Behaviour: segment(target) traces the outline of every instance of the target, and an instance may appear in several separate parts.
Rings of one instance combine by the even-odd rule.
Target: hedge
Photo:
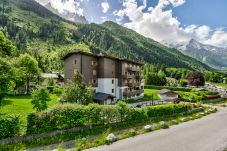
[[[20,120],[19,116],[11,115],[9,116],[0,116],[0,139],[4,138],[11,137],[19,135],[20,129]]]
[[[75,127],[92,126],[103,125],[122,122],[131,122],[141,120],[145,120],[150,117],[154,117],[168,115],[172,115],[172,114],[185,112],[187,109],[185,105],[181,104],[173,104],[156,106],[152,107],[140,108],[135,108],[132,106],[122,102],[120,102],[116,105],[106,105],[90,104],[87,106],[72,104],[65,104],[59,105],[47,111],[43,112],[30,114],[28,117],[27,134],[34,134],[48,132],[55,130],[69,129]]]
[[[151,117],[163,116],[167,115],[171,115],[179,113],[186,112],[187,110],[187,109],[184,104],[172,105],[170,105],[166,104],[168,105],[154,106],[148,107],[146,108],[147,112],[146,110],[148,116]]]
[[[168,89],[174,91],[178,91],[189,92],[193,89],[189,88],[179,87],[175,87],[161,86],[156,86],[148,85],[143,88],[148,89],[157,89],[155,90]]]

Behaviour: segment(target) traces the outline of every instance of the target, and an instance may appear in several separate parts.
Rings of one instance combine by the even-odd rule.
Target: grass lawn
[[[140,100],[146,100],[147,101],[152,100],[152,94],[153,96],[153,100],[160,100],[160,97],[158,95],[158,90],[150,89],[144,89],[144,98]]]
[[[0,115],[15,114],[19,115],[23,118],[21,119],[25,119],[29,113],[35,112],[31,103],[31,96],[8,96],[10,97],[5,97],[3,101],[2,106],[0,108]],[[51,95],[51,100],[52,101],[48,102],[48,108],[49,108],[53,106],[57,103],[58,97],[55,95]]]
[[[160,100],[159,96],[158,95],[158,90],[154,89],[144,89],[144,98],[138,99],[139,100],[130,99],[125,102],[130,103],[135,103],[140,102],[151,101],[152,99],[152,94],[153,96],[153,100]]]

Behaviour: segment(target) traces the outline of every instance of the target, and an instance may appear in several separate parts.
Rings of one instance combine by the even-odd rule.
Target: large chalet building
[[[122,99],[138,99],[144,97],[144,81],[141,75],[141,68],[143,64],[129,60],[125,59],[121,59],[113,57],[100,54],[99,55],[83,52],[76,52],[67,54],[63,59],[64,61],[65,82],[72,78],[74,73],[78,70],[83,76],[85,84],[92,86],[96,89],[96,93],[94,96],[94,101],[101,104],[114,104],[117,100]]]

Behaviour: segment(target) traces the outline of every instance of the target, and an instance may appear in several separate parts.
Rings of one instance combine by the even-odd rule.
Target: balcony
[[[140,70],[140,68],[136,67],[128,67],[127,69],[130,71],[135,72],[139,72]]]
[[[136,87],[141,85],[141,83],[127,83],[127,86],[130,87]]]
[[[140,94],[144,93],[144,90],[141,89],[141,90],[127,91],[123,92],[123,96],[126,97],[131,97],[136,95],[140,95]]]
[[[140,90],[136,90],[136,94],[140,94],[144,93],[144,90],[142,89]]]
[[[141,79],[139,80],[144,79],[144,77],[140,75],[136,75],[135,78],[137,79]]]
[[[123,91],[123,96],[125,97],[129,97],[133,96],[133,93],[129,91],[125,91],[124,93]]]
[[[134,77],[134,75],[123,75],[123,78],[126,79],[133,79]]]

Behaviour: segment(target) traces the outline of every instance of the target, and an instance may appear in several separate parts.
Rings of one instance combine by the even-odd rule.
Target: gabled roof
[[[97,93],[93,96],[93,99],[98,101],[102,101],[106,100],[110,98],[115,98],[115,96],[113,96],[113,95],[99,92]]]
[[[60,77],[64,78],[64,75],[63,74],[53,73],[42,73],[41,76],[41,78],[51,78],[56,79]]]
[[[159,94],[164,94],[172,92],[170,93],[176,93],[168,89],[161,89],[163,90],[159,90],[158,93]]]
[[[69,53],[63,57],[62,56],[61,60],[65,60],[72,55],[76,54],[80,54],[90,56],[101,58],[108,58],[120,61],[130,62],[135,64],[142,65],[144,64],[139,62],[138,62],[123,58],[119,58],[107,55],[101,54],[95,54],[87,52],[79,51],[75,52],[73,52]]]

